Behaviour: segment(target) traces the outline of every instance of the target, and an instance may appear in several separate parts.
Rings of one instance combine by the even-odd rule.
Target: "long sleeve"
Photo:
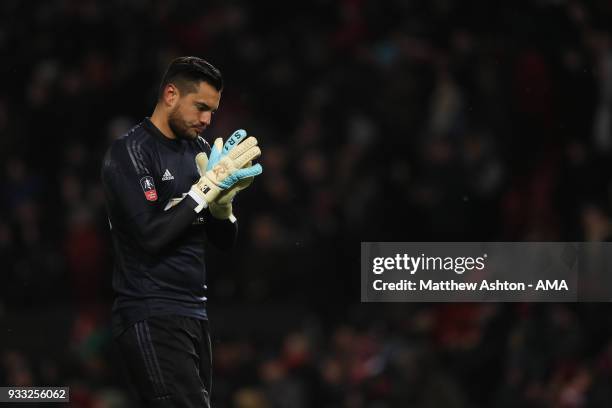
[[[117,144],[110,150],[104,160],[101,177],[108,203],[111,220],[119,220],[122,225],[129,225],[129,234],[134,237],[141,248],[150,253],[154,253],[160,250],[174,240],[193,223],[198,215],[194,210],[197,204],[191,197],[187,196],[179,203],[165,212],[159,199],[158,200],[154,176],[151,171],[154,166],[144,150],[140,148],[138,144],[132,145]]]
[[[141,247],[146,251],[152,253],[158,252],[178,237],[192,224],[198,215],[194,210],[197,204],[191,197],[187,196],[179,204],[166,211],[149,212],[140,214],[132,219],[132,223],[137,233]]]

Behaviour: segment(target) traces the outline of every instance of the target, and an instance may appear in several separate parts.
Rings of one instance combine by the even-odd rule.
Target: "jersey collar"
[[[182,141],[178,139],[170,139],[165,136],[151,121],[149,117],[145,117],[144,122],[143,120],[144,128],[152,135],[161,143],[175,151],[179,151],[183,149],[184,145]]]

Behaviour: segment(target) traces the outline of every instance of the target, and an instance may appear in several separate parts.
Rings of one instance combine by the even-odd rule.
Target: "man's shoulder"
[[[112,146],[116,146],[141,145],[145,145],[149,144],[153,141],[153,137],[151,135],[146,129],[143,121],[134,126],[129,130],[112,142]]]
[[[147,159],[149,156],[148,151],[154,147],[154,141],[151,135],[145,130],[142,122],[133,127],[121,136],[114,140],[109,147],[105,156],[104,165],[108,166],[113,164],[121,166],[124,163],[133,165],[138,174],[148,172]]]

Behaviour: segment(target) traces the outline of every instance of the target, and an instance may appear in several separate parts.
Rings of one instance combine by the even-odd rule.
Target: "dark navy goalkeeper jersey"
[[[112,143],[104,159],[101,175],[104,188],[113,243],[114,261],[113,286],[116,296],[113,308],[113,324],[115,333],[151,316],[175,314],[206,319],[206,273],[204,261],[205,251],[204,247],[205,235],[223,235],[235,237],[236,227],[229,221],[215,220],[206,209],[198,214],[194,210],[198,203],[186,194],[199,177],[195,161],[196,154],[200,152],[210,153],[210,146],[200,137],[193,141],[167,139],[148,118]]]

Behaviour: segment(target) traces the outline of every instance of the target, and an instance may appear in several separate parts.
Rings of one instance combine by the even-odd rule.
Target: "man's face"
[[[180,95],[171,109],[168,116],[168,122],[170,128],[176,137],[188,140],[194,140],[210,125],[214,112],[218,109],[220,101],[221,93],[208,83],[204,82],[200,82],[196,92],[192,92],[185,95]]]

